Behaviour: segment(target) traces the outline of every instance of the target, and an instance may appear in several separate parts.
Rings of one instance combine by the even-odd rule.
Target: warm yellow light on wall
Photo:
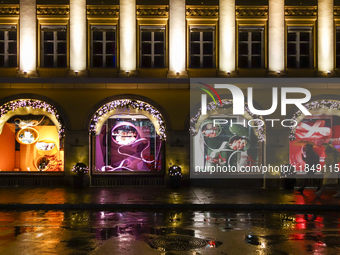
[[[36,32],[36,0],[20,0],[20,47],[19,45],[20,51],[20,58],[19,62],[21,71],[25,70],[27,75],[36,71],[36,37],[37,39]]]
[[[125,0],[120,2],[120,9],[119,11],[120,15],[120,69],[126,72],[136,70],[136,4],[135,0]]]
[[[179,73],[185,70],[185,61],[186,55],[185,51],[186,43],[185,33],[186,25],[185,26],[186,19],[185,21],[186,16],[185,11],[186,11],[185,4],[185,0],[170,0],[169,5],[170,5],[169,14],[170,18],[169,19],[169,67],[170,71],[175,71],[173,72]]]
[[[86,0],[70,0],[70,69],[73,70],[82,71],[86,70]]]
[[[326,72],[330,70],[334,70],[334,61],[333,56],[334,52],[333,31],[334,28],[333,19],[334,12],[333,11],[334,6],[333,5],[333,0],[318,0],[318,32],[317,30],[318,38],[318,71]]]

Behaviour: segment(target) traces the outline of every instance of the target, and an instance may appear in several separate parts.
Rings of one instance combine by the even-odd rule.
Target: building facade
[[[295,142],[300,139],[318,139],[318,143],[339,140],[338,132],[340,92],[338,79],[340,63],[340,2],[328,0],[298,1],[271,0],[258,2],[229,0],[209,1],[162,0],[157,2],[144,0],[98,1],[73,0],[53,2],[49,1],[22,0],[18,1],[4,1],[0,6],[0,140],[0,185],[70,185],[72,177],[71,167],[80,161],[90,166],[89,180],[92,186],[149,185],[163,185],[167,180],[167,169],[173,165],[181,165],[184,180],[189,181],[191,168],[190,145],[195,144],[195,135],[188,133],[192,122],[190,111],[190,78],[221,78],[244,89],[252,85],[258,94],[253,98],[258,109],[270,109],[273,87],[304,87],[312,93],[311,106],[312,117],[305,118],[293,107],[287,108],[287,119],[296,118],[299,127],[295,129],[266,125],[263,134],[250,127],[248,131],[257,137],[246,157],[253,156],[253,162],[243,164],[301,164],[300,148]],[[305,131],[315,126],[322,127],[327,131],[312,134]],[[280,113],[275,112],[270,118],[279,118]],[[297,81],[289,78],[311,78]],[[267,78],[265,82],[254,78]],[[240,115],[239,120],[248,118]]]

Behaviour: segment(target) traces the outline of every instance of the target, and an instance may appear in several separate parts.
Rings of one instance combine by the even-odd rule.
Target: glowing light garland
[[[15,100],[8,102],[1,106],[0,107],[0,118],[11,111],[14,111],[19,108],[27,108],[38,109],[42,109],[51,114],[55,116],[56,120],[58,121],[59,129],[59,137],[63,137],[65,132],[63,123],[58,113],[57,109],[53,106],[45,102],[39,100],[31,99],[18,99],[20,100]]]
[[[165,123],[162,116],[159,111],[149,104],[145,102],[140,101],[136,100],[124,99],[122,100],[118,100],[112,101],[104,105],[97,110],[93,116],[90,123],[90,130],[91,134],[95,135],[97,125],[101,117],[107,113],[114,110],[122,108],[127,108],[131,107],[131,108],[140,110],[145,111],[153,116],[156,120],[159,126],[159,131],[160,139],[164,140],[166,139],[165,128]]]
[[[264,142],[266,138],[266,133],[264,125],[262,126],[260,125],[264,123],[263,117],[252,113],[249,109],[246,103],[244,108],[247,113],[251,116],[253,120],[254,130],[259,142]],[[210,102],[207,106],[207,112],[212,111],[213,111],[217,108],[224,109],[226,109],[232,106],[233,101],[231,100],[224,99],[223,101],[222,99],[222,107],[219,102],[217,105],[213,102]],[[190,121],[190,128],[189,130],[191,135],[195,136],[198,132],[195,127],[201,115],[201,108],[200,108],[196,115],[191,118]]]
[[[303,105],[308,110],[322,109],[326,109],[333,110],[331,109],[339,110],[340,112],[340,101],[332,100],[318,100]],[[294,121],[298,122],[298,118],[303,118],[304,116],[300,109],[299,111],[296,112],[292,118],[291,125],[294,125]],[[296,139],[295,133],[296,131],[297,126],[295,127],[290,127],[290,132],[289,139],[292,141]]]

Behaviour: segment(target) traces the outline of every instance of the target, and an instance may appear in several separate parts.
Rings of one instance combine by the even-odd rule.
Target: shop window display
[[[96,143],[95,160],[96,173],[157,173],[161,171],[161,146],[162,142],[159,135],[157,135],[154,125],[146,116],[140,114],[136,115],[113,115],[104,123],[99,134],[95,138]]]
[[[23,172],[58,172],[63,171],[63,163],[64,153],[60,142],[59,133],[55,125],[47,116],[41,115],[17,115],[10,118],[4,125],[2,133],[0,135],[0,167],[1,171],[10,172],[16,171]]]
[[[213,122],[216,117],[212,116],[203,121],[199,128],[198,133],[194,138],[195,162],[204,168],[211,166],[234,166],[238,169],[243,166],[255,166],[259,164],[259,161],[261,148],[258,142],[258,138],[251,127],[247,125],[247,120],[240,116],[235,117],[225,116],[220,116],[219,114],[218,119],[223,119],[223,122],[219,123]],[[242,123],[240,124],[234,124],[236,123]]]

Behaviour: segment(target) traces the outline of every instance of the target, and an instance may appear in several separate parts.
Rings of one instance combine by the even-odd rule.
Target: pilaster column
[[[19,76],[29,77],[33,77],[37,76],[36,68],[37,62],[37,49],[36,45],[37,41],[37,33],[36,5],[36,0],[20,0],[19,28],[20,33],[19,35],[20,41],[19,47],[20,51],[19,60]]]
[[[236,17],[235,0],[220,0],[219,3],[219,74],[223,76],[226,75],[231,76],[236,70],[236,53],[235,48],[236,40],[235,36],[236,32]]]
[[[87,29],[86,24],[86,0],[70,0],[70,44],[70,74],[71,76],[75,75],[78,76],[82,75],[86,75],[86,41],[87,43],[86,32]]]
[[[186,0],[169,0],[169,70],[168,77],[187,77],[186,66],[185,67],[186,59]]]
[[[136,0],[120,0],[120,4],[119,13],[120,17],[119,21],[120,27],[120,76],[126,76],[133,75],[136,71],[136,53],[137,49],[136,44]]]
[[[334,7],[333,0],[318,0],[318,12],[317,29],[317,33],[318,39],[317,37],[318,46],[317,50],[318,54],[318,70],[320,75],[330,75],[334,70],[334,27],[334,18],[333,20],[334,12]]]
[[[285,0],[269,0],[268,29],[268,38],[269,42],[268,57],[268,65],[269,71],[271,75],[280,75],[285,69],[285,22]]]

